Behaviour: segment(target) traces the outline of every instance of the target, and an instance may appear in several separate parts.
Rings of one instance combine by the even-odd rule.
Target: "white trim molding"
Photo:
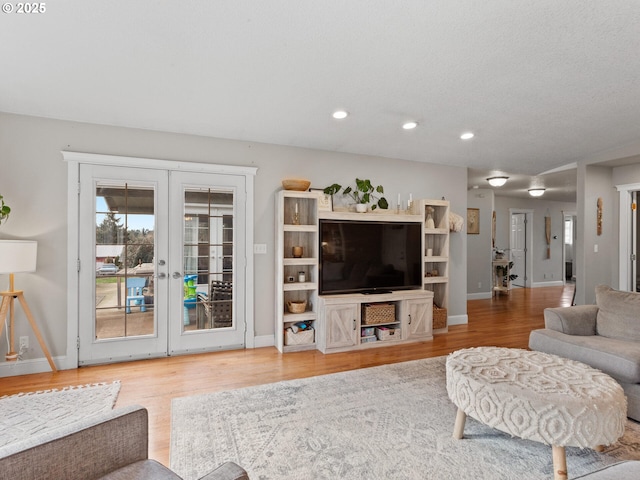
[[[618,287],[620,290],[627,291],[631,289],[631,283],[630,260],[632,252],[631,237],[631,220],[630,209],[625,207],[631,205],[633,191],[640,191],[640,183],[624,184],[614,186],[619,192],[619,265],[619,276]]]

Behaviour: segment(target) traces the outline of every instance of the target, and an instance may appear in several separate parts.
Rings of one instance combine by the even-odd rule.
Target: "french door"
[[[246,223],[239,221],[246,208],[245,176],[209,173],[80,164],[79,238],[79,352],[79,364],[102,363],[190,352],[244,347],[246,323],[245,310],[245,289],[236,287],[245,284]]]

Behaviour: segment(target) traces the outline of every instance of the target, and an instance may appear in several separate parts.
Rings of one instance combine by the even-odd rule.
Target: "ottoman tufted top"
[[[509,434],[524,438],[558,446],[593,447],[612,444],[624,433],[626,418],[626,399],[622,389],[616,381],[600,371],[575,361],[544,353],[518,349],[491,347],[479,347],[455,351],[447,359],[446,366],[448,395],[454,404],[469,416],[487,425]]]

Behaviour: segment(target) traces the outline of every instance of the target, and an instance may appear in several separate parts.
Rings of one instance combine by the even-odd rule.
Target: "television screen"
[[[421,266],[422,256],[421,223],[332,220],[322,219],[320,223],[320,283],[320,294],[350,293],[354,292],[375,293],[402,289],[421,288]]]

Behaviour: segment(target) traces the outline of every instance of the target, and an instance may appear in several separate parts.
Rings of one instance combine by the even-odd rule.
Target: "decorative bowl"
[[[301,191],[306,191],[310,186],[311,182],[305,179],[291,178],[283,179],[282,182],[283,188],[286,190]]]

